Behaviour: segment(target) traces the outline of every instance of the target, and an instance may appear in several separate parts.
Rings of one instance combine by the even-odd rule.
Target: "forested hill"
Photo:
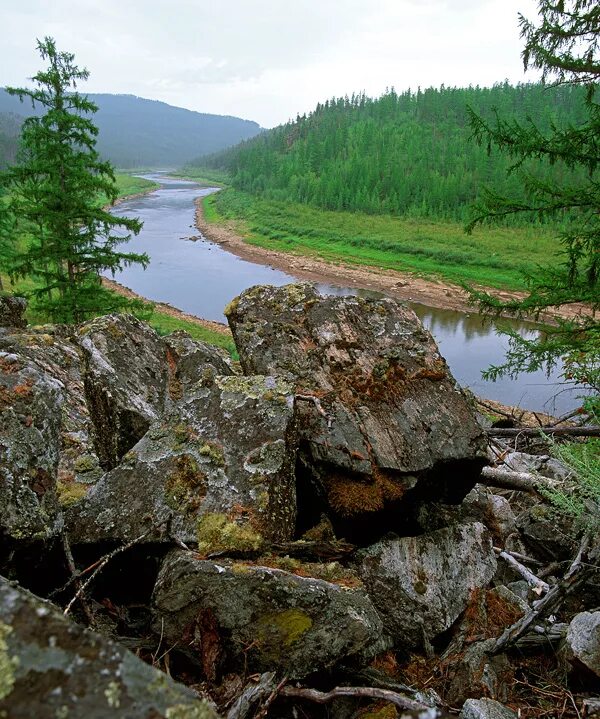
[[[0,112],[0,169],[13,162],[16,155],[21,125],[24,117],[8,112]]]
[[[543,129],[554,124],[577,124],[583,120],[584,91],[577,87],[546,88],[536,84],[513,86],[503,84],[488,88],[444,88],[398,94],[392,90],[375,100],[363,95],[334,99],[318,105],[315,111],[233,148],[189,164],[227,170],[234,187],[273,199],[306,203],[328,209],[440,217],[464,220],[470,203],[476,198],[485,184],[517,194],[521,185],[516,176],[505,177],[511,160],[474,144],[469,130],[467,107],[493,120],[495,107],[501,117],[531,118]],[[553,167],[549,173],[563,173],[565,168]]]
[[[100,107],[93,120],[99,129],[98,150],[102,156],[120,168],[151,167],[177,167],[196,155],[214,152],[248,139],[261,131],[257,123],[235,117],[198,113],[161,102],[128,95],[96,94],[85,94]],[[29,104],[20,102],[18,98],[9,95],[4,90],[0,90],[0,113],[14,113],[27,116],[34,112]]]

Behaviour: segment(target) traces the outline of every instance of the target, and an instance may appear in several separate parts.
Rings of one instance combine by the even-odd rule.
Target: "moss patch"
[[[66,482],[58,481],[56,485],[59,503],[64,509],[77,503],[85,497],[89,485],[78,482]]]
[[[222,551],[236,551],[243,552],[259,550],[263,543],[263,538],[247,524],[239,524],[229,518],[225,514],[215,513],[208,513],[199,518],[197,527],[198,549],[199,553],[205,555],[211,552]]]
[[[200,469],[195,459],[189,455],[183,454],[175,458],[175,469],[168,474],[165,483],[165,496],[167,504],[175,511],[191,514],[196,513],[207,493],[206,476]]]
[[[271,612],[262,616],[256,624],[256,637],[261,653],[266,657],[276,661],[281,658],[285,651],[302,637],[314,625],[311,617],[299,609],[290,609],[277,612]]]

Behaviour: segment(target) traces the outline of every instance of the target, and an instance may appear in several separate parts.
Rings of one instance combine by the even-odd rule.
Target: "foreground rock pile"
[[[577,551],[572,535],[554,533],[550,558],[543,537],[551,520],[527,492],[511,503],[478,483],[487,458],[485,437],[468,397],[456,384],[434,342],[412,311],[391,299],[321,298],[310,285],[252,288],[233,301],[226,311],[239,354],[239,367],[223,352],[178,332],[163,338],[130,315],[97,318],[80,326],[26,328],[19,302],[2,299],[0,339],[0,532],[0,715],[10,717],[135,717],[180,719],[217,716],[319,716],[332,712],[340,718],[413,716],[512,717],[525,693],[515,690],[544,670],[546,679],[558,673],[591,700],[600,677],[600,596],[586,567],[593,566],[593,541],[584,546],[572,581],[586,591],[569,597],[563,615],[550,619],[541,609],[530,629],[499,643],[502,633],[553,592]],[[535,573],[556,558],[567,562],[526,583],[522,561]]]

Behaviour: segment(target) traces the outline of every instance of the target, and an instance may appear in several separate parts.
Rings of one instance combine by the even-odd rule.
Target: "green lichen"
[[[72,506],[84,498],[87,492],[88,485],[74,481],[72,482],[63,482],[59,480],[56,485],[59,504],[64,508]]]
[[[0,622],[0,701],[9,696],[13,689],[15,682],[15,671],[19,664],[19,657],[11,657],[9,653],[7,639],[13,628],[3,622]]]
[[[84,454],[76,459],[73,465],[76,472],[83,473],[92,471],[98,468],[98,463],[97,459],[93,456],[88,454]]]
[[[207,703],[202,701],[198,701],[192,705],[184,704],[180,704],[167,708],[165,715],[165,719],[215,719],[215,713]]]
[[[104,691],[104,696],[106,697],[109,708],[115,709],[120,707],[121,692],[121,688],[119,684],[112,680]]]
[[[225,467],[225,459],[222,447],[214,443],[206,442],[199,450],[199,454],[210,459],[213,464],[219,467]]]
[[[262,399],[268,401],[280,401],[281,396],[293,394],[293,389],[290,383],[278,377],[264,377],[260,376],[256,377],[238,376],[221,376],[216,378],[216,384],[223,393],[234,394],[240,394],[250,399]]]
[[[255,627],[257,641],[261,654],[270,659],[276,661],[282,657],[286,651],[304,635],[314,625],[311,617],[299,609],[289,609],[277,612],[271,612],[260,617]]]
[[[198,551],[202,554],[219,551],[257,551],[263,545],[263,538],[247,524],[239,524],[229,519],[225,514],[215,513],[208,513],[199,518],[197,526]]]

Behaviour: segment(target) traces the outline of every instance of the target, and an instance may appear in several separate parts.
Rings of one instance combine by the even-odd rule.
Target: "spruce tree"
[[[90,316],[119,309],[127,302],[102,287],[101,274],[105,270],[115,271],[130,263],[149,263],[146,254],[122,253],[117,248],[141,230],[140,220],[116,217],[102,208],[102,201],[114,202],[118,195],[112,166],[100,158],[95,148],[98,131],[90,117],[99,108],[76,90],[78,82],[88,79],[89,71],[76,67],[73,54],[58,51],[54,39],[47,37],[38,43],[38,51],[49,66],[32,77],[34,88],[6,88],[8,92],[42,110],[44,114],[27,118],[23,124],[17,163],[2,174],[2,184],[10,191],[4,224],[0,226],[4,246],[9,240],[13,243],[13,256],[9,270],[13,277],[28,277],[34,280],[35,289],[31,291],[38,309],[56,322],[79,322]],[[14,246],[16,236],[23,238],[20,248]]]
[[[472,291],[472,297],[486,313],[536,316],[573,303],[586,303],[592,312],[570,321],[560,320],[535,340],[527,340],[512,332],[509,352],[504,365],[490,368],[486,375],[493,377],[554,366],[562,357],[566,366],[565,377],[591,386],[596,391],[595,408],[600,411],[597,396],[600,390],[600,272],[600,107],[598,103],[600,10],[597,0],[539,0],[537,24],[519,16],[524,40],[523,65],[542,70],[544,80],[572,87],[585,86],[586,119],[580,123],[553,127],[544,133],[532,118],[524,123],[502,118],[497,112],[495,122],[488,122],[471,110],[470,123],[476,140],[491,149],[496,148],[512,157],[511,171],[520,178],[525,198],[515,199],[490,190],[475,208],[468,231],[478,223],[523,214],[560,222],[561,251],[554,261],[528,276],[528,293],[525,298],[502,302],[490,294]],[[547,165],[579,172],[575,174],[564,173],[568,180],[562,184],[542,173]],[[538,162],[539,172],[531,170],[531,162]]]

